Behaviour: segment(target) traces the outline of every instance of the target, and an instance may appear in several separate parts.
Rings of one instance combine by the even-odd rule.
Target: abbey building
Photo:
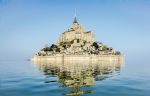
[[[86,41],[88,43],[93,43],[95,41],[95,37],[94,32],[90,31],[86,32],[84,32],[84,30],[83,26],[79,24],[75,16],[71,29],[70,27],[67,31],[66,31],[62,33],[57,43],[58,44],[60,44],[62,42],[72,42],[70,41],[74,42],[78,41],[76,42],[82,41],[80,42],[84,41],[82,42]]]
[[[93,55],[97,56],[106,55],[118,55],[122,54],[120,52],[115,50],[114,48],[110,47],[109,47],[105,45],[101,42],[99,42],[95,40],[95,36],[94,32],[90,31],[85,32],[83,26],[78,23],[76,16],[75,17],[72,26],[66,31],[62,33],[58,40],[56,44],[53,44],[49,46],[47,46],[41,49],[36,55],[37,56],[64,56],[68,55],[69,56],[73,56],[80,55],[85,56],[89,55],[89,56]]]

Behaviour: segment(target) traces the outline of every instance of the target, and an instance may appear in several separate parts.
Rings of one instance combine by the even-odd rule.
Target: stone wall
[[[33,56],[32,60],[48,60],[55,61],[59,61],[66,60],[64,61],[71,60],[83,60],[96,61],[109,60],[109,61],[118,60],[123,61],[124,57],[123,55],[65,55],[63,56]]]

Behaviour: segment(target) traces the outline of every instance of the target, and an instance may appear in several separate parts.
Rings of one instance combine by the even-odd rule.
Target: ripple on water
[[[149,92],[150,87],[148,82],[143,81],[143,79],[126,78],[119,78],[119,75],[118,77],[114,77],[101,82],[97,81],[96,84],[98,86],[95,86],[96,94],[102,94],[99,96],[114,96],[118,95],[129,96],[149,96],[150,94],[150,90]],[[97,90],[98,89],[100,90]]]
[[[39,93],[44,95],[44,94],[48,96],[50,94],[52,93],[50,92],[56,92],[54,91],[55,89],[58,93],[59,89],[56,85],[57,85],[57,83],[53,83],[47,84],[43,81],[46,81],[46,78],[36,78],[38,77],[34,78],[33,77],[31,78],[32,77],[17,78],[12,77],[10,78],[6,78],[1,80],[0,94],[1,94],[0,96],[10,96],[8,95],[15,96],[32,96],[30,95],[34,96],[34,95],[38,96],[38,95],[40,96]]]

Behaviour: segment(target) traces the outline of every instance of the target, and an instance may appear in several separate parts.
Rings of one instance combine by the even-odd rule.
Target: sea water
[[[63,95],[70,96],[150,96],[150,63],[148,59],[148,57],[141,56],[125,56],[125,58],[124,62],[118,61],[96,61],[58,61],[60,62],[52,61],[35,61],[33,62],[25,60],[1,60],[0,63],[0,96],[65,96]]]

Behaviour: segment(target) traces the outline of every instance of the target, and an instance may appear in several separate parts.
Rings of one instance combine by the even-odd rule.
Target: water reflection
[[[36,66],[38,66],[39,70],[43,72],[45,76],[56,76],[57,78],[57,80],[53,80],[45,81],[45,83],[58,82],[60,83],[59,87],[66,87],[71,89],[69,93],[65,93],[65,95],[71,95],[75,96],[84,94],[88,93],[92,93],[95,91],[93,90],[83,90],[82,87],[86,87],[95,86],[96,83],[94,82],[99,81],[105,80],[105,79],[115,75],[118,75],[120,71],[121,65],[122,67],[123,62],[122,60],[118,61],[119,60],[113,60],[95,61],[88,61],[84,60],[80,61],[75,60],[69,61],[50,61],[40,60],[38,61],[33,61]]]

